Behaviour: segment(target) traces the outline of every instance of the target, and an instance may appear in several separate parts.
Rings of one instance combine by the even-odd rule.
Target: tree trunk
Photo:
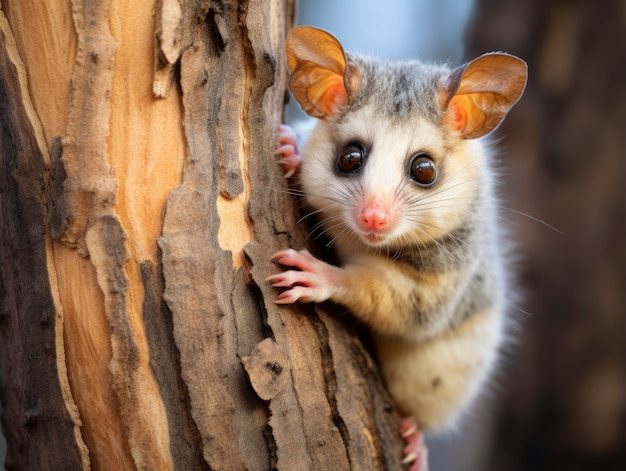
[[[401,446],[393,408],[370,357],[357,337],[322,306],[278,307],[272,302],[276,294],[264,280],[275,268],[268,257],[280,248],[304,246],[305,234],[274,158],[274,131],[282,116],[286,77],[282,43],[295,8],[291,0],[218,1],[162,0],[155,2],[2,0],[0,14],[0,394],[8,469],[217,469],[400,469]]]

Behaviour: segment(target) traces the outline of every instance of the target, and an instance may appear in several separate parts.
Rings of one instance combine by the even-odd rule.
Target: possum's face
[[[373,106],[366,105],[348,114],[338,123],[330,124],[322,121],[313,132],[303,152],[301,179],[302,188],[309,204],[318,212],[319,230],[341,247],[358,241],[371,248],[419,247],[445,236],[461,226],[481,205],[482,192],[481,187],[487,179],[488,164],[480,142],[464,140],[449,134],[441,127],[420,116],[405,122],[387,120],[378,115]]]
[[[316,227],[342,248],[358,245],[374,249],[420,247],[433,243],[446,236],[457,237],[454,233],[481,216],[489,191],[484,190],[491,181],[489,163],[481,138],[494,130],[524,91],[526,80],[526,64],[518,58],[501,53],[486,54],[453,70],[415,62],[385,62],[346,54],[337,39],[324,31],[308,27],[299,27],[290,32],[287,42],[288,63],[291,73],[289,86],[297,101],[310,116],[321,119],[302,153],[301,185],[309,204],[315,208],[321,225]]]

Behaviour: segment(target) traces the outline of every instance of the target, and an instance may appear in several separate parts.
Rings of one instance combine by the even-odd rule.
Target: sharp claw
[[[276,252],[270,256],[270,260],[276,260],[284,256],[288,255],[289,251],[293,250],[291,249],[284,249],[286,250],[281,250],[277,252]]]
[[[274,155],[291,155],[295,154],[295,146],[291,144],[284,144],[279,147],[279,148],[275,150]]]
[[[412,423],[409,428],[408,428],[400,434],[403,438],[407,438],[416,433],[418,429],[416,423]]]
[[[415,452],[411,452],[403,458],[402,463],[402,464],[406,464],[414,462],[417,458],[417,454]]]
[[[289,305],[295,303],[295,301],[287,299],[282,299],[278,298],[274,300],[274,303],[280,305]]]
[[[264,280],[271,283],[273,285],[271,286],[276,286],[277,283],[280,283],[281,279],[280,281],[279,275],[271,275],[273,276],[269,276]]]

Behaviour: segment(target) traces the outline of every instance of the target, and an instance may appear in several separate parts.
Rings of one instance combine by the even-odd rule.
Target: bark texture
[[[273,156],[275,127],[281,120],[285,91],[284,36],[293,16],[294,3],[288,0],[213,1],[171,0],[128,2],[113,0],[2,1],[0,13],[0,394],[8,469],[254,469],[400,469],[401,446],[393,409],[372,361],[357,336],[335,319],[332,306],[280,308],[272,302],[276,294],[264,280],[275,268],[269,255],[284,247],[302,247],[305,236]]]

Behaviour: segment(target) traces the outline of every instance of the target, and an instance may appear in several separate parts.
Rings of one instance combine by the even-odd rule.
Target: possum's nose
[[[377,200],[372,200],[365,206],[361,212],[360,221],[362,228],[368,230],[373,230],[378,231],[386,229],[389,224],[389,212],[386,206],[381,202]]]

